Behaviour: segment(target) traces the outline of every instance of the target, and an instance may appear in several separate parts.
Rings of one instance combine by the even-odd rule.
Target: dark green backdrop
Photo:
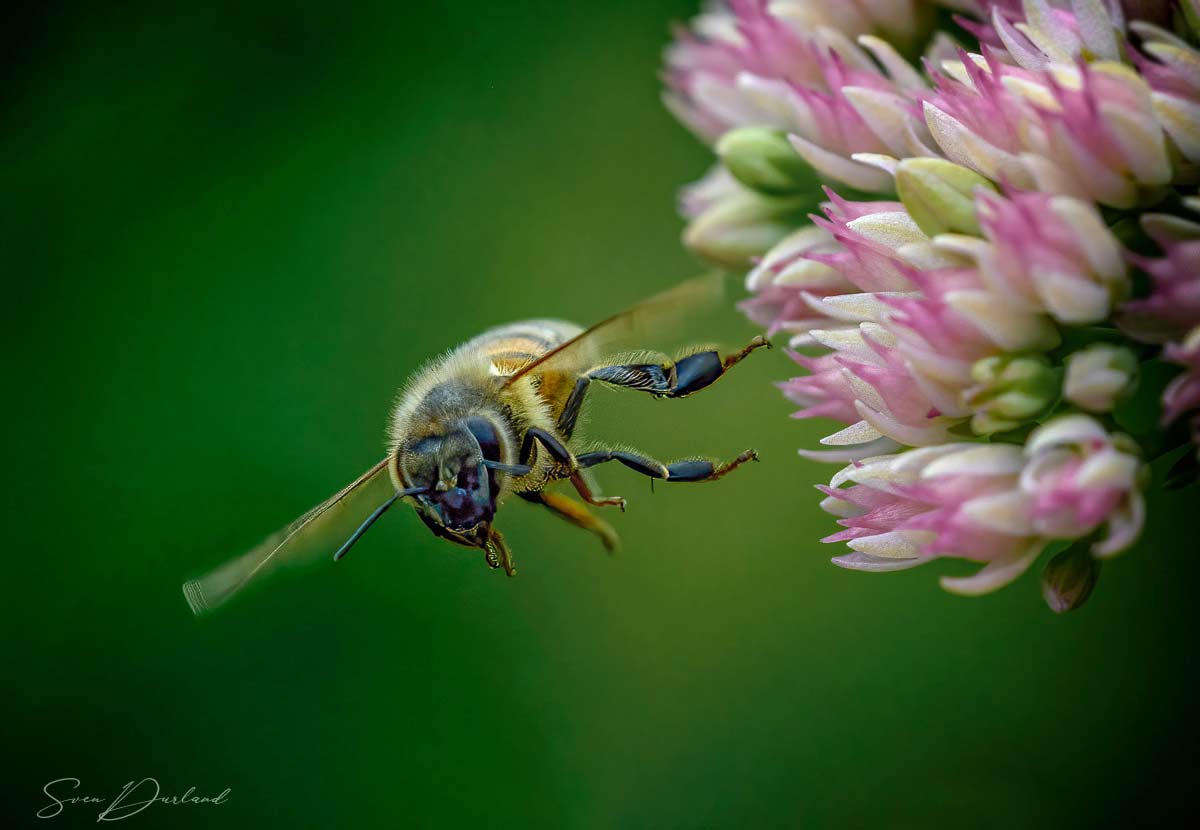
[[[17,771],[5,774],[8,826],[34,824],[47,780],[78,776],[83,792],[110,796],[129,780],[153,775],[167,791],[233,789],[222,807],[153,807],[128,826],[557,826],[584,827],[1092,825],[1162,805],[1189,772],[1175,751],[1196,739],[1191,661],[1195,541],[1156,527],[1142,547],[1108,566],[1089,606],[1063,619],[1043,608],[1033,574],[996,596],[970,601],[941,593],[934,578],[955,564],[878,577],[837,571],[816,539],[831,529],[811,486],[831,472],[795,457],[825,426],[794,421],[772,383],[793,370],[781,351],[759,354],[734,377],[693,401],[661,402],[600,395],[593,432],[667,455],[760,449],[764,461],[714,486],[648,489],[633,473],[606,470],[607,489],[630,497],[621,557],[607,560],[593,540],[520,503],[501,514],[522,571],[510,581],[459,549],[436,542],[409,512],[391,513],[343,565],[280,577],[208,619],[191,618],[178,583],[240,551],[342,485],[379,457],[384,419],[397,386],[420,361],[495,322],[537,314],[596,319],[697,269],[679,246],[674,189],[703,172],[709,157],[660,107],[656,74],[669,23],[695,11],[687,1],[475,3],[181,6],[171,11],[45,9],[10,32],[2,125],[6,476],[5,748]],[[754,333],[733,311],[699,338],[739,341]],[[96,810],[80,806],[41,826],[92,825]]]

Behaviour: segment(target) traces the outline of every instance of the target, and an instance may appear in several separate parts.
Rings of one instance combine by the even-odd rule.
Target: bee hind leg
[[[619,546],[619,537],[613,528],[606,522],[595,516],[582,504],[562,494],[546,492],[520,493],[521,498],[533,503],[542,505],[558,516],[575,526],[595,534],[609,553],[615,552]]]
[[[614,386],[646,392],[656,397],[681,398],[689,396],[713,384],[731,368],[759,348],[771,348],[771,343],[760,335],[753,338],[747,346],[722,358],[716,350],[697,351],[673,361],[665,360],[661,363],[605,365],[592,368],[580,376],[559,417],[557,426],[562,433],[569,436],[573,431],[585,396],[591,381],[599,381]]]

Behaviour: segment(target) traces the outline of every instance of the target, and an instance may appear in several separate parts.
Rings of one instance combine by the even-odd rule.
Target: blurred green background
[[[831,472],[795,456],[825,425],[796,422],[772,383],[793,373],[782,352],[760,353],[714,390],[682,403],[600,394],[590,431],[667,456],[758,448],[764,461],[712,486],[650,489],[630,471],[604,470],[606,490],[630,497],[621,556],[608,560],[593,539],[520,502],[500,513],[522,572],[514,581],[486,569],[478,556],[436,541],[407,510],[390,513],[342,565],[282,575],[205,620],[190,616],[178,584],[252,545],[380,458],[383,425],[396,388],[422,360],[494,323],[536,314],[594,320],[697,270],[679,245],[674,190],[704,171],[709,155],[661,109],[656,74],[669,23],[696,11],[684,0],[560,3],[206,4],[110,8],[44,7],[10,30],[3,112],[8,584],[4,743],[16,769],[5,777],[7,826],[35,824],[47,780],[74,775],[85,793],[112,796],[127,781],[153,775],[168,792],[233,790],[222,807],[155,807],[127,821],[147,826],[446,827],[1090,826],[1125,822],[1183,797],[1197,725],[1192,690],[1194,543],[1165,528],[1162,506],[1143,546],[1110,565],[1086,608],[1059,619],[1042,606],[1035,573],[995,596],[970,601],[941,593],[934,578],[961,562],[877,577],[833,569],[818,538],[832,529],[811,486]],[[739,343],[755,332],[733,310],[697,339]],[[78,805],[46,826],[94,824],[96,809]]]

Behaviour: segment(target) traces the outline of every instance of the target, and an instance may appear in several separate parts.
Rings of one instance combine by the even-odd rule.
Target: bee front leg
[[[584,505],[565,495],[551,492],[530,492],[518,494],[525,500],[545,507],[571,524],[594,534],[599,538],[607,551],[614,552],[619,545],[619,538],[613,528],[606,522],[593,515]]]
[[[517,572],[511,551],[507,545],[502,534],[494,528],[490,528],[484,551],[485,560],[489,567],[494,569],[503,567],[508,577],[514,577]]]

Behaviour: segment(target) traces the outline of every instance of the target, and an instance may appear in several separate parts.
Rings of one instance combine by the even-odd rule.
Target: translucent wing
[[[505,385],[510,385],[530,373],[547,374],[560,371],[570,371],[573,366],[585,360],[581,355],[601,352],[614,344],[627,342],[644,349],[644,341],[651,336],[663,337],[700,310],[719,303],[724,294],[724,278],[719,272],[690,279],[604,320],[524,366],[508,378]]]
[[[340,491],[246,553],[198,579],[186,582],[183,586],[184,595],[193,613],[199,615],[222,604],[249,582],[285,565],[297,564],[332,555],[374,509],[393,495],[393,487],[384,459]]]

